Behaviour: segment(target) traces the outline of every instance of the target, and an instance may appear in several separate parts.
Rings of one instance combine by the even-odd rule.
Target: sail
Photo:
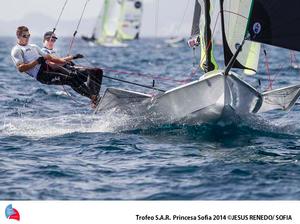
[[[247,34],[250,34],[250,40],[271,45],[289,49],[294,50],[300,51],[300,31],[299,27],[300,21],[300,16],[299,12],[300,6],[300,0],[288,0],[284,1],[280,0],[252,0],[252,11],[250,15],[249,23],[247,29]]]
[[[191,33],[191,36],[195,36],[200,34],[200,19],[201,11],[201,7],[198,1],[199,0],[195,0],[195,4],[194,11],[193,21]]]
[[[277,109],[287,110],[287,111],[291,109],[295,104],[299,98],[300,94],[300,85],[294,85],[292,86],[291,86],[265,92],[262,95],[263,99],[263,103],[261,107],[258,112],[261,113],[261,112],[265,112]]]
[[[102,29],[103,29],[102,25],[103,23],[104,7],[103,7],[99,14],[97,18],[96,23],[93,30],[92,35],[92,39],[99,39],[101,37],[102,33]]]
[[[104,42],[108,40],[114,40],[116,36],[119,23],[122,1],[120,0],[105,0],[104,5],[104,9],[102,25],[102,34],[100,38],[99,37],[98,42]]]
[[[244,32],[247,27],[249,13],[251,6],[251,1],[241,0],[220,0],[221,18],[222,30],[223,44],[225,65],[227,65],[238,47],[242,42],[244,38]],[[237,68],[244,69],[245,74],[255,74],[257,69],[258,65],[260,50],[260,44],[248,41],[246,41],[244,45],[242,50],[238,56],[232,68]]]
[[[194,19],[192,31],[196,34],[200,31],[200,38],[201,52],[200,65],[201,69],[205,72],[213,71],[218,69],[218,66],[215,59],[213,49],[214,47],[212,34],[215,21],[212,21],[212,16],[214,15],[214,11],[215,1],[205,0],[196,0],[195,7]],[[199,27],[199,31],[196,27],[195,29],[194,26],[198,25],[197,19],[200,18]]]
[[[123,0],[118,31],[118,39],[121,40],[129,40],[138,39],[141,25],[142,14],[143,10],[143,4],[142,0]]]

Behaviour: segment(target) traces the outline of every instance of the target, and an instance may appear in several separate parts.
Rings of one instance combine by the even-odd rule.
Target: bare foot
[[[92,95],[91,98],[91,105],[92,109],[95,109],[97,105],[97,101],[98,99],[96,95]]]

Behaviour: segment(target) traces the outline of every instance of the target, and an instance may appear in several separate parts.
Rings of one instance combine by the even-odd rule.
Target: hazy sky
[[[189,34],[193,12],[194,0],[144,0],[144,13],[143,18],[142,33],[146,33],[148,35],[155,35],[155,3],[159,1],[158,35],[169,35],[174,33]],[[55,21],[58,17],[60,11],[65,1],[66,0],[10,0],[6,1],[2,0],[0,11],[0,22],[6,22],[18,21],[18,22],[32,14],[41,14],[42,17],[50,17]],[[86,0],[69,0],[61,21],[74,20],[76,27],[76,22],[79,18]],[[89,0],[84,17],[85,19],[96,18],[102,7],[104,0]],[[48,27],[53,27],[54,24],[44,24]],[[184,20],[182,19],[185,11],[186,13]],[[178,29],[179,24],[182,24],[179,31]],[[24,25],[28,22],[32,21],[24,21]],[[53,21],[49,21],[49,23],[53,23]],[[44,22],[43,18],[40,20]],[[187,10],[184,9],[188,6]],[[15,30],[14,26],[13,30]],[[1,33],[1,26],[0,31]]]

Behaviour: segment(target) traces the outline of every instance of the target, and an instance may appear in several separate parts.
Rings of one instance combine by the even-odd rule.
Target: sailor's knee
[[[103,74],[103,70],[99,68],[93,68],[93,70],[92,70],[94,74],[99,75],[97,76],[102,76]]]

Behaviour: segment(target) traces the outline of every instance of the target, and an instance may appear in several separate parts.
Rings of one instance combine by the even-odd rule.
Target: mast
[[[201,48],[201,53],[200,66],[201,68],[205,73],[214,70],[218,69],[218,66],[214,57],[213,52],[213,44],[211,24],[211,15],[213,14],[212,5],[210,1],[211,0],[195,0],[194,17],[193,19],[192,32],[191,31],[192,36],[199,35]]]
[[[211,26],[211,17],[210,13],[211,9],[211,5],[210,0],[203,0],[204,2],[204,14],[205,18],[204,37],[205,49],[204,49],[206,57],[205,61],[202,66],[203,66],[204,71],[207,72],[215,70],[217,67],[217,65],[214,58],[212,48],[213,50],[213,44]]]

